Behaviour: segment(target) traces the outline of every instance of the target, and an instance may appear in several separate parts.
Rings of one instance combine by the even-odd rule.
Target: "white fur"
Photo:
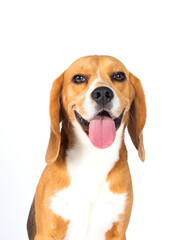
[[[119,158],[119,152],[123,128],[123,123],[118,130],[114,143],[109,147],[105,149],[99,149],[95,148],[81,128],[78,122],[74,122],[74,126],[76,138],[76,145],[67,152],[66,162],[71,181],[70,185],[66,188],[56,193],[51,199],[51,208],[54,213],[66,220],[70,220],[64,240],[105,240],[105,233],[112,228],[112,223],[119,221],[119,215],[124,212],[126,202],[127,194],[115,194],[110,191],[108,182],[106,180],[107,175]]]

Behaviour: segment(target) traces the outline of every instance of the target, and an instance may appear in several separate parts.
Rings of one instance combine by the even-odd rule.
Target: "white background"
[[[188,94],[189,86],[189,8],[186,1],[182,0],[138,1],[134,0],[126,1],[97,0],[93,1],[19,1],[1,0],[0,7],[0,118],[0,238],[4,240],[27,240],[26,223],[29,210],[39,178],[45,165],[45,154],[49,136],[50,125],[49,118],[49,96],[53,80],[61,74],[73,61],[82,56],[96,54],[104,54],[111,55],[121,60],[131,72],[141,79],[146,95],[148,115],[144,133],[144,140],[146,152],[146,159],[145,163],[140,162],[137,153],[126,132],[126,139],[129,155],[129,163],[133,181],[134,195],[134,202],[132,214],[127,233],[128,240],[189,240],[189,163],[188,148],[189,98]]]

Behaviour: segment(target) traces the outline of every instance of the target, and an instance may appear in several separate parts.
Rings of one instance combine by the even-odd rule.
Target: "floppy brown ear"
[[[61,95],[63,83],[63,74],[55,80],[53,84],[50,96],[50,112],[51,130],[50,137],[48,146],[45,159],[46,159],[47,164],[52,164],[57,158],[59,153],[61,140],[61,134],[59,129],[59,125],[61,117],[60,115],[62,111],[61,108],[61,104],[62,100],[61,99]]]
[[[139,156],[142,161],[146,160],[145,159],[145,152],[143,142],[143,136],[142,131],[144,127],[146,119],[146,108],[145,97],[142,85],[139,79],[136,77],[131,73],[129,73],[130,81],[134,89],[134,98],[130,108],[129,118],[128,127],[128,131],[132,140],[133,143],[138,151]]]

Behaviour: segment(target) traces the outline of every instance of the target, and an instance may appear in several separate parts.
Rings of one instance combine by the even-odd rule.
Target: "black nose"
[[[99,87],[95,89],[91,94],[92,99],[98,103],[99,105],[104,106],[113,99],[114,95],[112,90],[107,87]]]

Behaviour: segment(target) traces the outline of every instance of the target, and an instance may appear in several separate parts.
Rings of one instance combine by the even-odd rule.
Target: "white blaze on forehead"
[[[98,68],[97,73],[97,77],[91,84],[88,90],[85,95],[83,106],[86,113],[86,116],[83,116],[85,119],[90,120],[96,115],[96,108],[97,104],[91,97],[91,93],[97,88],[97,84],[99,83],[103,83],[103,86],[110,88],[113,92],[114,93],[114,97],[112,100],[112,107],[110,111],[111,111],[112,115],[118,117],[117,114],[117,112],[120,106],[120,102],[119,98],[113,88],[111,88],[108,82],[103,80],[100,75],[100,72]]]

